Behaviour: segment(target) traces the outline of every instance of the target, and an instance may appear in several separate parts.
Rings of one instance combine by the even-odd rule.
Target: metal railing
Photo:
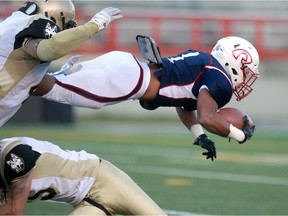
[[[112,50],[120,50],[134,53],[135,54],[139,53],[135,38],[139,34],[152,36],[160,48],[162,55],[172,55],[188,49],[196,49],[209,52],[219,39],[226,36],[233,35],[242,37],[250,41],[258,50],[261,59],[275,59],[284,60],[288,58],[288,17],[271,17],[249,16],[233,14],[225,15],[193,13],[185,13],[174,15],[170,13],[158,13],[145,11],[147,13],[134,13],[126,12],[123,19],[117,21],[110,24],[108,28],[98,34],[91,40],[87,42],[76,51],[78,53],[86,53],[90,54],[108,52]],[[86,10],[81,9],[77,11],[76,17],[79,24],[89,20],[95,14]],[[4,18],[10,15],[12,10],[2,8],[0,11],[0,17]]]
[[[83,45],[77,52],[93,53],[98,52],[107,52],[113,50],[121,50],[134,53],[139,51],[135,39],[136,35],[141,34],[147,35],[153,37],[161,50],[162,54],[168,55],[172,55],[184,50],[191,49],[196,49],[209,52],[220,38],[231,35],[240,36],[250,41],[258,50],[261,59],[284,59],[288,58],[288,18],[243,17],[233,16],[207,16],[184,14],[175,16],[164,14],[131,14],[125,14],[125,17],[121,20],[111,23],[109,27],[98,35],[91,41]],[[86,12],[78,11],[78,20],[89,20],[92,15]]]

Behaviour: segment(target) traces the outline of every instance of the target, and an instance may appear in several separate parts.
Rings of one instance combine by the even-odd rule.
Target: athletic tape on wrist
[[[197,139],[200,135],[204,134],[204,132],[201,125],[199,124],[194,124],[196,125],[192,125],[190,129],[190,131]]]
[[[245,139],[245,135],[243,131],[235,127],[231,124],[230,123],[230,128],[229,126],[230,132],[228,136],[230,138],[232,138],[239,142],[241,142]]]

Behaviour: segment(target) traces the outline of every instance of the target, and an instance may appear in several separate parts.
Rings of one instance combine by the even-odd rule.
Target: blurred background
[[[166,57],[188,49],[197,49],[209,52],[220,38],[232,35],[243,37],[255,45],[260,55],[260,70],[261,76],[254,85],[254,92],[242,101],[238,102],[233,98],[227,107],[238,107],[250,115],[256,125],[256,131],[249,143],[242,145],[209,133],[210,138],[217,144],[217,160],[213,161],[206,160],[202,155],[203,149],[192,145],[194,138],[179,121],[174,108],[160,108],[154,111],[148,111],[141,108],[137,101],[128,101],[98,110],[93,110],[54,103],[35,97],[30,97],[19,111],[0,131],[0,138],[12,136],[27,136],[52,141],[66,149],[86,150],[110,161],[126,172],[164,209],[171,215],[261,215],[288,215],[288,174],[287,170],[288,160],[288,101],[287,97],[288,65],[288,1],[237,1],[231,0],[220,1],[206,0],[192,1],[152,1],[116,1],[74,1],[77,13],[76,17],[79,24],[89,21],[94,14],[107,6],[120,7],[125,17],[119,21],[111,23],[108,28],[98,34],[79,49],[70,55],[56,61],[51,66],[50,71],[59,69],[72,55],[82,54],[80,61],[91,59],[112,50],[119,50],[131,52],[142,60],[135,38],[139,34],[150,36],[154,38],[161,50],[162,56]],[[26,215],[67,215],[71,210],[71,206],[60,204],[42,202],[28,205]],[[23,1],[0,1],[0,20],[5,18],[22,5]]]
[[[119,50],[131,52],[141,58],[135,39],[136,35],[141,34],[153,37],[160,48],[163,57],[175,54],[186,49],[197,49],[209,52],[219,39],[225,36],[234,35],[242,37],[250,41],[257,48],[260,55],[260,70],[261,76],[254,85],[254,92],[241,102],[236,102],[234,97],[227,106],[239,107],[249,114],[260,127],[269,127],[286,129],[288,112],[287,87],[288,74],[286,69],[288,56],[288,17],[287,13],[288,2],[284,1],[201,1],[142,1],[138,0],[130,1],[91,1],[74,1],[77,13],[76,17],[79,24],[86,22],[98,11],[108,6],[121,7],[125,18],[111,24],[109,28],[96,35],[93,39],[84,44],[81,48],[72,54],[84,54],[82,60],[91,59],[103,53],[113,50]],[[138,101],[130,101],[95,111],[81,108],[74,108],[45,101],[39,98],[30,98],[19,112],[9,123],[26,121],[33,122],[70,122],[103,118],[162,119],[178,119],[173,108],[160,108],[153,112],[144,110],[138,105]],[[4,19],[23,3],[17,1],[0,1],[0,19]],[[52,63],[51,70],[57,69],[71,56],[68,56]],[[33,108],[33,116],[26,114]]]

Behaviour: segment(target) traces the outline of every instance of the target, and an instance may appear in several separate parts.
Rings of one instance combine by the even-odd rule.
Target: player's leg
[[[95,207],[87,202],[86,201],[82,201],[81,203],[76,206],[75,207],[74,211],[70,213],[70,216],[83,215],[97,215],[102,216],[100,215],[106,216],[106,213],[100,209]]]
[[[150,78],[150,71],[146,63],[141,63],[129,53],[114,51],[101,56],[90,61],[79,63],[83,66],[78,72],[65,76],[60,77],[56,82],[50,92],[43,96],[45,98],[51,100],[76,106],[91,108],[97,109],[107,105],[111,105],[117,103],[127,100],[140,98],[145,92],[149,84]]]
[[[133,215],[166,215],[164,211],[137,185],[128,175],[116,167],[108,161],[102,160],[102,162],[100,163],[96,181],[89,193],[91,197],[92,197],[103,205],[110,212],[114,214]]]

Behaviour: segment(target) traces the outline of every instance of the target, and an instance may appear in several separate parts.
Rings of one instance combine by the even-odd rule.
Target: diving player
[[[220,39],[210,54],[197,50],[188,50],[171,57],[161,58],[159,50],[152,38],[138,35],[137,40],[145,59],[149,60],[149,63],[140,61],[131,53],[115,51],[100,56],[92,60],[73,65],[64,72],[67,76],[57,72],[55,78],[51,76],[44,80],[31,94],[40,95],[47,99],[76,106],[96,109],[131,99],[138,99],[142,107],[149,110],[154,110],[160,107],[175,107],[180,118],[184,124],[196,137],[195,143],[208,151],[204,153],[207,159],[213,160],[216,156],[216,149],[213,141],[208,138],[201,127],[219,136],[232,138],[242,144],[252,137],[255,128],[249,128],[249,123],[246,118],[244,128],[239,129],[230,124],[217,113],[218,109],[224,106],[231,100],[233,92],[236,96],[236,100],[240,101],[252,92],[252,86],[259,76],[259,59],[258,52],[252,44],[243,38],[233,36]]]

